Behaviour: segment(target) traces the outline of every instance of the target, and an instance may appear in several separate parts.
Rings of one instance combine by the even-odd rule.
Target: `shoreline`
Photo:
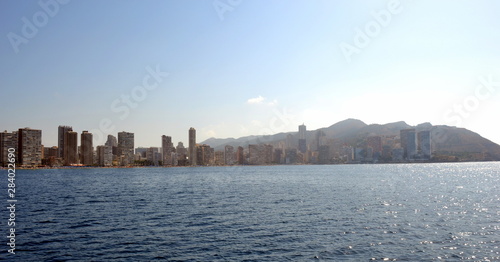
[[[457,163],[485,163],[500,162],[500,161],[493,160],[491,161],[468,161],[446,162],[403,162],[381,163],[346,163],[324,164],[280,164],[258,165],[222,165],[200,166],[111,166],[107,167],[97,166],[69,166],[49,167],[45,166],[37,167],[20,167],[16,166],[16,170],[41,170],[64,169],[116,169],[139,168],[179,168],[202,167],[245,167],[249,166],[253,167],[262,166],[316,166],[339,165],[377,165],[400,164],[434,164]],[[0,170],[8,170],[8,167],[0,167]]]

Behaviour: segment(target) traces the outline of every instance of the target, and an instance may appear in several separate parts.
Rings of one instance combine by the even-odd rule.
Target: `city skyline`
[[[66,136],[71,135],[71,150],[75,150],[82,145],[83,137],[87,136],[85,143],[86,147],[92,147],[95,149],[99,146],[116,146],[121,149],[120,142],[127,145],[127,150],[139,148],[146,148],[153,147],[157,148],[170,147],[174,147],[175,143],[187,144],[188,156],[191,154],[189,150],[189,144],[191,144],[194,151],[194,146],[204,143],[209,138],[201,140],[197,139],[197,130],[193,127],[189,128],[186,136],[186,140],[177,140],[168,135],[163,134],[159,136],[153,144],[145,145],[137,145],[136,141],[136,137],[145,136],[151,137],[151,135],[145,134],[139,134],[139,136],[135,132],[121,131],[104,135],[105,139],[95,139],[94,134],[85,129],[80,129],[65,125],[60,125],[57,127],[58,137],[56,145],[46,144],[42,134],[46,131],[41,128],[23,127],[19,127],[12,130],[6,130],[0,131],[0,134],[4,132],[11,133],[22,129],[41,130],[41,144],[46,148],[53,147],[57,147],[57,157],[64,158],[67,153],[65,151],[67,140]],[[295,134],[297,137],[297,150],[302,151],[306,146],[305,137],[307,132],[314,132],[318,144],[320,136],[324,135],[322,129],[327,128],[339,123],[349,121],[361,121],[357,119],[349,118],[329,126],[311,130],[303,123],[296,126],[295,130],[286,131],[277,133],[273,133],[257,134],[234,138],[230,137],[226,138],[210,137],[210,139],[253,139],[261,137],[264,144],[267,136],[272,136],[280,133],[287,134]],[[402,129],[400,136],[404,145],[407,138],[406,132],[413,130],[415,139],[417,139],[417,134],[415,131],[416,125],[409,129]],[[402,123],[408,124],[404,121],[399,121],[392,123],[383,123],[383,125]],[[496,144],[498,144],[479,133],[478,135]],[[434,126],[428,122],[418,124]],[[372,125],[379,125],[382,123],[369,124]],[[110,139],[114,139],[114,142],[110,142]],[[447,127],[455,128],[455,126],[449,126]],[[120,140],[120,136],[125,137]],[[469,131],[475,132],[474,129]],[[416,144],[415,147],[421,146]],[[269,129],[264,130],[269,131]]]
[[[29,127],[43,130],[42,137],[45,146],[57,146],[60,138],[55,127],[62,125],[72,126],[79,135],[86,130],[94,135],[94,147],[104,144],[109,133],[115,135],[123,130],[136,134],[135,146],[159,146],[161,135],[169,135],[173,142],[189,140],[185,131],[195,125],[199,142],[212,137],[222,138],[296,131],[298,125],[306,123],[309,129],[323,128],[341,120],[354,117],[370,123],[384,123],[404,121],[413,126],[424,122],[467,128],[500,145],[500,133],[494,122],[499,109],[500,53],[495,43],[500,42],[499,21],[496,16],[500,3],[493,1],[377,1],[369,2],[295,1],[286,3],[263,1],[242,1],[223,11],[214,6],[213,1],[186,2],[163,1],[133,2],[114,1],[94,2],[44,0],[40,1],[0,1],[0,36],[0,82],[3,92],[0,101],[11,115],[2,118],[1,131]]]
[[[405,162],[442,161],[449,158],[443,155],[433,158],[431,130],[400,129],[400,136],[380,136],[373,133],[365,137],[363,143],[352,144],[343,139],[334,139],[328,138],[323,130],[315,130],[314,139],[307,144],[307,127],[303,124],[298,126],[298,132],[293,134],[288,133],[285,139],[277,143],[262,137],[263,141],[247,144],[248,150],[238,145],[236,153],[233,146],[226,144],[223,150],[217,150],[210,145],[196,141],[196,129],[192,127],[188,130],[189,137],[188,152],[180,141],[177,147],[173,146],[170,136],[161,135],[161,147],[134,147],[135,134],[123,131],[118,133],[116,137],[108,134],[106,144],[93,147],[93,134],[87,131],[81,133],[80,146],[78,146],[78,133],[70,126],[58,126],[59,137],[58,142],[65,147],[45,147],[42,142],[42,130],[26,128],[21,128],[16,131],[0,133],[0,166],[4,166],[8,163],[7,154],[15,152],[21,167],[96,166],[106,167],[115,166],[204,166],[244,164],[253,165],[288,164],[329,164],[352,163]],[[355,122],[360,121],[351,119],[342,122]],[[440,136],[438,131],[438,142]]]
[[[426,123],[416,126],[409,126],[404,121],[379,125],[366,125],[362,120],[348,119],[326,128],[308,131],[304,123],[297,127],[297,132],[280,133],[267,136],[251,136],[238,139],[212,139],[205,141],[196,141],[196,129],[192,127],[188,130],[189,141],[187,150],[180,140],[175,148],[171,136],[161,135],[161,147],[152,146],[148,147],[135,146],[135,133],[121,131],[114,135],[108,135],[105,143],[94,147],[93,133],[82,130],[78,144],[78,133],[73,131],[73,127],[60,125],[58,129],[59,141],[63,148],[43,145],[41,129],[20,128],[11,132],[0,132],[0,165],[4,166],[7,162],[7,156],[14,148],[21,167],[100,166],[106,167],[117,166],[210,166],[235,165],[316,164],[401,163],[480,161],[498,161],[500,157],[500,145],[494,143],[469,130],[446,126],[436,126]]]

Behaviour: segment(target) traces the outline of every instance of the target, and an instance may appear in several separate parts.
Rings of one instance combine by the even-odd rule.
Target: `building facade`
[[[87,131],[83,131],[81,135],[81,164],[85,165],[86,166],[91,166],[95,163],[93,163],[94,158],[93,141],[93,135]]]
[[[13,137],[13,133],[12,133],[5,131],[1,133],[0,134],[0,166],[7,166],[8,162],[8,157],[9,149],[12,148],[16,151],[14,153],[16,157],[17,155],[17,150],[18,150],[17,146],[17,142],[15,143],[14,144]]]
[[[273,155],[273,147],[272,145],[264,144],[250,144],[249,147],[249,160],[248,160],[250,165],[268,165],[272,163]]]
[[[64,153],[65,137],[66,132],[73,131],[72,127],[70,126],[59,126],[58,129],[58,157],[64,159],[65,157]]]
[[[193,166],[197,164],[197,160],[196,139],[196,131],[192,126],[189,130],[189,135],[188,156],[190,164],[193,165]]]
[[[401,147],[403,150],[403,158],[408,160],[413,158],[414,157],[412,156],[416,154],[416,148],[417,150],[416,144],[415,129],[402,129],[404,130],[400,130],[400,141]]]
[[[125,165],[124,166],[133,164],[134,160],[134,133],[132,133],[123,131],[118,133],[118,154],[121,159],[121,165]]]
[[[78,133],[73,131],[67,131],[64,135],[64,144],[63,146],[64,150],[63,154],[64,158],[64,165],[70,166],[68,165],[78,164],[78,147],[77,143],[78,139]]]
[[[22,128],[18,130],[18,163],[22,166],[36,166],[41,165],[42,159],[42,131],[28,128]]]
[[[235,163],[235,156],[234,147],[229,145],[226,145],[224,149],[224,164],[227,165],[234,165]]]
[[[162,145],[163,165],[165,166],[169,166],[173,165],[172,153],[176,150],[175,149],[173,145],[171,137],[163,135],[162,138]]]
[[[432,155],[431,148],[431,135],[430,131],[422,131],[418,133],[418,151],[420,156],[425,160],[427,160],[431,159]]]
[[[98,166],[107,167],[112,166],[113,159],[112,148],[111,146],[103,145],[99,146],[97,146],[97,164]]]
[[[299,134],[298,132],[299,137],[298,144],[298,148],[300,152],[304,153],[307,151],[306,136],[306,126],[303,124],[299,126]]]

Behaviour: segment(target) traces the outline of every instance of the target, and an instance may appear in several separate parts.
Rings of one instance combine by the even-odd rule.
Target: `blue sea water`
[[[18,170],[16,178],[16,255],[9,254],[6,236],[0,258],[7,261],[432,261],[500,261],[500,163],[488,163],[357,165],[309,166],[275,166],[97,169]],[[8,210],[4,208],[1,213],[3,235],[7,235]],[[0,170],[4,173],[1,185],[7,196],[7,170]],[[5,207],[7,197],[2,197]]]

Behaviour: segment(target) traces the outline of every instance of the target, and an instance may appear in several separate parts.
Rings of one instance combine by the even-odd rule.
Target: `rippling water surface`
[[[454,261],[500,261],[500,163],[463,163],[457,164],[349,165],[323,166],[213,167],[178,168],[95,169],[59,170],[17,170],[17,193],[16,255],[9,255],[6,243],[0,259],[11,261],[294,261],[429,261],[433,260]],[[2,227],[5,235],[8,210],[4,209]],[[0,185],[7,191],[6,174]]]

